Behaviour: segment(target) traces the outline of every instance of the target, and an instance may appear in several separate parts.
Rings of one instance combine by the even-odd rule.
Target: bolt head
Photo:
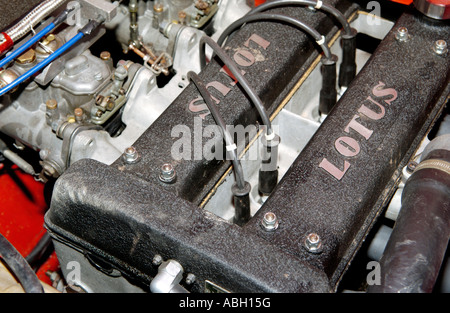
[[[261,221],[261,226],[264,230],[269,232],[274,231],[278,228],[279,224],[279,222],[277,216],[272,212],[266,212],[263,217]]]
[[[409,36],[408,29],[405,27],[399,27],[397,30],[395,37],[397,41],[404,42],[408,41],[410,38],[410,34]]]
[[[176,172],[172,164],[168,163],[166,163],[161,166],[159,178],[162,182],[167,183],[171,183],[175,181],[176,177]]]
[[[441,39],[436,41],[433,47],[434,52],[439,55],[444,55],[446,54],[448,50],[447,43],[446,41]]]
[[[74,113],[75,117],[82,117],[84,113],[83,109],[79,107],[77,108],[75,108]]]
[[[152,264],[156,266],[160,265],[163,262],[163,258],[161,256],[157,254],[158,255],[155,255],[152,261]]]
[[[106,51],[102,51],[100,54],[100,58],[105,61],[110,60],[111,56],[110,52]]]
[[[196,279],[196,276],[194,274],[190,273],[189,273],[186,278],[186,284],[190,285],[194,283]]]
[[[28,64],[34,62],[34,61],[36,58],[36,54],[34,49],[30,49],[28,50],[17,58],[16,61],[17,63],[22,64]]]
[[[139,161],[139,155],[136,149],[132,146],[126,148],[123,154],[123,161],[128,164],[133,164]]]
[[[126,68],[123,66],[118,66],[115,71],[114,74],[115,78],[119,80],[124,80],[126,77],[128,73]]]
[[[43,171],[44,174],[49,177],[57,177],[58,175],[58,173],[56,169],[49,163],[45,161],[44,160],[41,164]]]
[[[46,108],[50,110],[53,110],[57,108],[57,104],[58,105],[56,100],[54,99],[50,99],[46,101]]]
[[[414,161],[412,161],[408,163],[406,169],[408,173],[413,173],[417,167],[418,165],[418,163]]]
[[[155,4],[153,8],[154,10],[154,12],[159,13],[163,12],[164,10],[164,6],[161,4]]]
[[[310,233],[306,235],[304,242],[304,246],[307,250],[308,252],[313,253],[320,253],[322,250],[322,244],[320,236],[316,233]]]

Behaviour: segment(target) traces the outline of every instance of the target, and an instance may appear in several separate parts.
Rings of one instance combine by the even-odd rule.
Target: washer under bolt
[[[408,29],[405,27],[399,27],[397,30],[395,37],[397,41],[404,42],[408,41],[410,38],[410,34],[409,36]]]
[[[126,148],[123,155],[123,161],[128,164],[133,164],[139,161],[139,155],[135,147],[131,146],[127,148]]]
[[[447,43],[446,41],[441,39],[436,41],[433,47],[434,52],[439,55],[443,55],[447,53],[448,50]]]
[[[322,250],[322,243],[321,239],[319,235],[315,233],[308,233],[310,234],[306,235],[304,242],[304,247],[309,251],[307,252],[316,253],[320,253]]]
[[[261,225],[264,230],[270,232],[270,231],[274,231],[278,228],[279,224],[279,222],[277,216],[272,212],[266,212],[263,217],[261,221]]]
[[[172,164],[168,163],[166,163],[161,166],[161,168],[159,178],[162,182],[167,183],[171,183],[175,181],[176,177],[176,172]]]

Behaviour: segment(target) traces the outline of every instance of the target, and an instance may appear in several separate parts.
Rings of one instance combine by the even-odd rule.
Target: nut
[[[57,170],[55,168],[52,163],[45,161],[43,161],[39,163],[41,164],[43,171],[42,169],[43,174],[47,176],[48,177],[57,177],[59,174]]]
[[[152,261],[152,264],[156,266],[160,265],[163,261],[163,258],[158,254],[156,255],[155,255]]]
[[[113,110],[115,106],[115,102],[113,98],[112,97],[108,97],[105,105],[106,105],[105,109],[109,111],[112,111]]]
[[[410,34],[409,36],[408,29],[405,27],[399,27],[397,30],[395,37],[397,41],[404,42],[408,41],[410,38]]]
[[[46,101],[46,108],[50,110],[53,110],[57,108],[57,101],[54,99],[50,99]]]
[[[123,161],[128,164],[133,164],[139,161],[139,155],[136,149],[132,146],[126,148],[123,155]]]
[[[163,12],[164,8],[165,7],[161,4],[155,4],[153,8],[154,12],[159,13]]]
[[[209,8],[209,3],[206,3],[208,2],[202,0],[198,0],[197,2],[196,0],[195,6],[197,9],[203,11]]]
[[[100,53],[100,58],[105,61],[110,60],[111,56],[110,52],[106,51],[104,51]]]
[[[320,253],[322,250],[322,242],[320,236],[316,233],[309,233],[305,238],[304,243],[304,247],[309,251],[307,252],[316,253]]]
[[[261,225],[264,230],[270,232],[270,231],[274,231],[278,228],[279,224],[279,222],[277,216],[272,212],[266,212],[263,217],[261,221]]]
[[[194,274],[190,273],[189,273],[186,278],[186,284],[189,285],[193,284],[195,282],[196,278],[196,276]]]
[[[159,178],[162,182],[167,183],[171,183],[175,181],[176,177],[176,172],[172,164],[168,163],[166,163],[161,166],[161,168]]]
[[[82,122],[83,120],[84,114],[84,110],[80,107],[76,108],[75,108],[74,112],[75,118],[77,122]]]
[[[446,54],[448,50],[446,41],[444,40],[437,40],[434,45],[433,48],[434,52],[439,55],[444,55]]]
[[[79,107],[75,109],[74,112],[75,116],[78,117],[82,117],[84,113],[83,109]]]
[[[36,58],[36,54],[34,49],[30,49],[28,50],[17,58],[16,61],[17,63],[22,64],[28,64],[34,62]]]

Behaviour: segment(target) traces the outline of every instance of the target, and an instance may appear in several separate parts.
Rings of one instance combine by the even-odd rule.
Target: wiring
[[[21,284],[23,288],[26,293],[43,293],[44,291],[42,286],[39,280],[34,272],[27,262],[7,239],[0,233],[0,256],[5,262],[13,273],[17,278]]]
[[[334,7],[325,3],[321,0],[285,0],[281,1],[267,2],[256,7],[246,14],[249,15],[265,11],[269,9],[283,6],[300,5],[314,7],[314,9],[321,10],[334,16],[339,23],[343,26],[344,32],[342,35],[342,44],[343,54],[339,72],[339,86],[343,87],[348,86],[355,76],[356,74],[356,64],[355,60],[356,46],[356,39],[357,31],[349,25],[350,24],[344,15]]]
[[[310,6],[314,7],[316,9],[329,13],[334,16],[343,27],[346,34],[351,36],[353,33],[352,29],[349,23],[344,15],[338,10],[334,7],[319,0],[318,1],[312,0],[284,0],[282,1],[266,2],[254,8],[246,14],[248,15],[253,14],[265,11],[269,9],[278,7],[283,6],[297,5]]]
[[[225,52],[214,40],[207,36],[203,36],[200,41],[200,60],[202,69],[206,66],[205,47],[207,43],[225,64],[247,93],[250,98],[254,104],[264,124],[267,128],[266,133],[267,136],[272,136],[273,132],[270,120],[267,113],[261,100],[254,90],[250,86],[246,78],[242,74],[234,62]]]
[[[316,42],[321,48],[324,54],[327,59],[332,59],[332,54],[330,49],[328,46],[327,40],[319,32],[309,25],[305,23],[294,18],[279,14],[267,13],[259,13],[257,14],[247,15],[236,21],[231,24],[225,29],[217,41],[218,46],[222,46],[228,36],[238,29],[243,25],[247,23],[264,20],[270,20],[288,23],[304,31],[314,38]]]
[[[198,75],[191,71],[188,74],[188,79],[192,81],[199,91],[204,100],[208,107],[214,119],[220,128],[227,147],[231,147],[226,149],[231,158],[236,177],[237,184],[240,189],[243,189],[245,185],[245,181],[243,172],[242,167],[237,155],[236,146],[231,135],[227,129],[226,124],[221,115],[211,96],[204,83]]]

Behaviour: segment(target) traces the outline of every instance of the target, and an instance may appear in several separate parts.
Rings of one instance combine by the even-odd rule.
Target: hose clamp
[[[415,172],[416,172],[423,169],[434,169],[439,170],[449,175],[450,175],[450,162],[445,161],[436,159],[430,159],[422,162],[416,167]]]

